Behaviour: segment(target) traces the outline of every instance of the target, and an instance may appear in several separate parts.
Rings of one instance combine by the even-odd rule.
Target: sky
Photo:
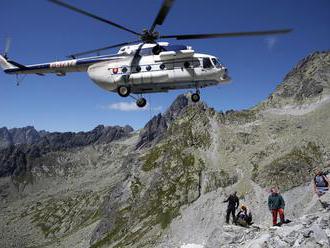
[[[176,0],[163,25],[156,29],[163,35],[198,33],[210,33],[263,30],[270,29],[293,28],[293,32],[285,35],[180,41],[170,40],[171,44],[180,44],[191,45],[195,51],[217,56],[228,69],[232,80],[230,84],[201,89],[201,98],[209,106],[219,111],[248,109],[268,97],[271,93],[298,61],[312,52],[330,50],[330,0],[206,0],[202,1]],[[130,125],[136,129],[142,128],[153,115],[165,111],[178,95],[190,90],[181,90],[145,95],[149,105],[145,110],[138,110],[133,99],[120,97],[116,94],[104,90],[95,85],[88,77],[87,73],[72,73],[62,77],[48,75],[44,77],[29,75],[17,86],[15,76],[0,72],[0,126],[12,127],[34,126],[37,130],[58,131],[88,131],[99,125]],[[4,49],[6,37],[11,37],[12,42],[9,54],[10,58],[22,64],[31,64],[62,60],[69,54],[137,39],[133,35],[106,24],[55,5],[45,0],[24,1],[20,0],[0,0],[0,52]],[[144,28],[150,27],[162,3],[162,0],[129,0],[125,1],[113,0],[66,0],[66,2],[140,32]],[[105,53],[117,53],[116,49]]]

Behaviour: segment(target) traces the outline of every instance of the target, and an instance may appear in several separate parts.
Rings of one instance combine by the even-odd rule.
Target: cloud
[[[273,36],[265,38],[265,41],[268,49],[271,50],[272,50],[277,43],[278,42],[278,38]]]
[[[148,102],[145,107],[142,108],[138,107],[135,102],[116,102],[118,103],[113,103],[108,105],[102,106],[103,109],[121,111],[127,112],[136,111],[146,111],[150,110],[150,106]],[[154,111],[161,111],[163,107],[159,106],[157,107],[151,107],[151,110]]]

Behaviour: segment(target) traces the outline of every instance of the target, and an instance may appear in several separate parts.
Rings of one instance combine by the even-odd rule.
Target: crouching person
[[[248,226],[253,224],[252,219],[252,215],[250,211],[248,210],[246,206],[242,205],[239,212],[238,213],[236,217],[236,219],[235,223],[239,225],[244,227],[248,227]]]

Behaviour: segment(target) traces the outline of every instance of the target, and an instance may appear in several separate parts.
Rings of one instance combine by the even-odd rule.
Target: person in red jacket
[[[271,189],[271,193],[268,198],[268,207],[272,214],[273,226],[280,226],[285,223],[289,223],[290,222],[289,220],[285,220],[284,213],[285,202],[283,198],[279,193],[279,191],[277,187],[272,187]],[[281,222],[277,223],[277,218],[278,214],[280,218],[280,221]]]

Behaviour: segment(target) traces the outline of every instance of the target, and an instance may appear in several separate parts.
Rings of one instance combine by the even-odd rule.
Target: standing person
[[[224,202],[228,202],[226,217],[226,223],[229,224],[230,214],[232,214],[233,223],[235,223],[235,210],[238,208],[239,204],[239,200],[237,196],[237,192],[236,191],[228,197]]]
[[[326,193],[329,189],[329,180],[325,174],[319,169],[316,170],[316,175],[314,176],[313,183],[313,187],[315,194],[319,197]]]
[[[281,226],[282,224],[290,222],[285,220],[284,213],[285,202],[283,198],[280,194],[277,187],[272,187],[271,189],[271,193],[268,198],[268,205],[270,212],[271,210],[273,222],[273,226]],[[277,218],[278,214],[280,218],[280,222],[278,224],[277,222]]]

